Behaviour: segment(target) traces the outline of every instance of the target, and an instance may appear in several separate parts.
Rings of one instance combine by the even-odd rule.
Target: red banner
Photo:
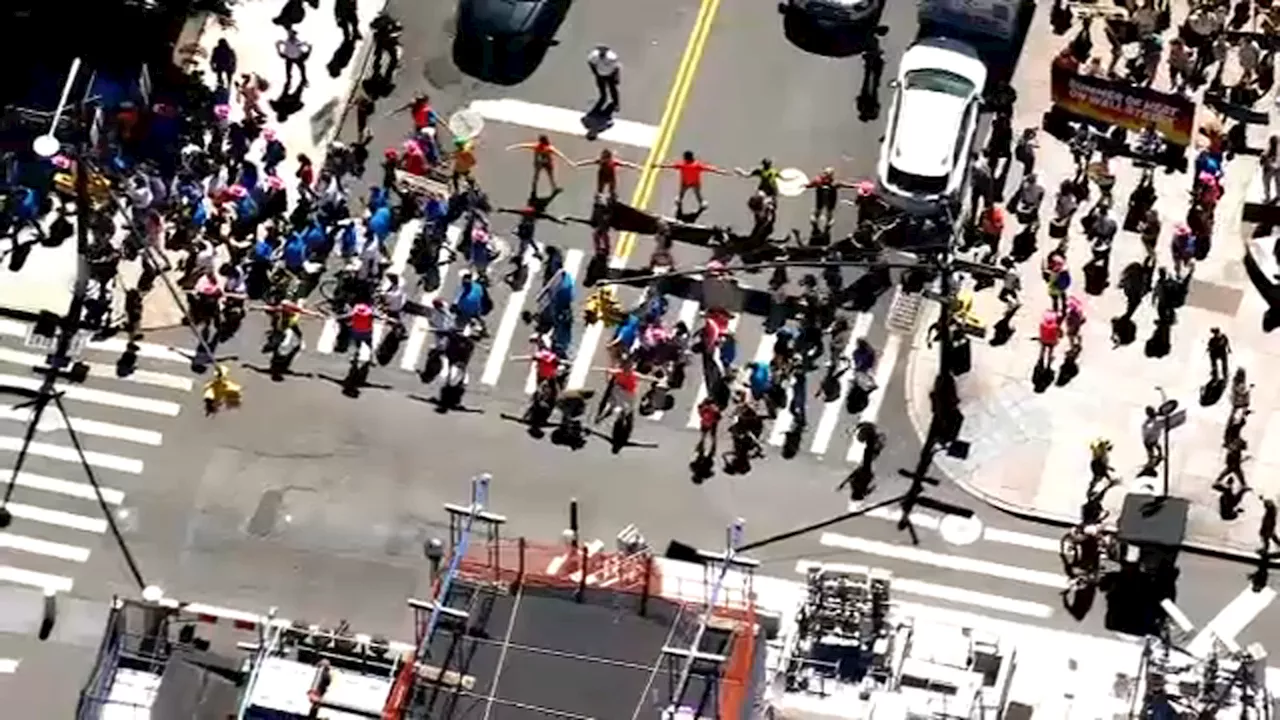
[[[1185,147],[1191,144],[1194,128],[1196,103],[1181,95],[1161,92],[1099,77],[1081,75],[1054,64],[1051,73],[1052,101],[1062,110],[1100,122],[1123,127],[1132,130],[1143,130],[1153,121],[1168,142]]]

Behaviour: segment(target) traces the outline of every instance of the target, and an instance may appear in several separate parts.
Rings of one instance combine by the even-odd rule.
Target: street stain
[[[253,514],[250,518],[246,528],[247,533],[257,538],[268,538],[276,532],[278,526],[282,520],[286,523],[292,522],[292,516],[282,512],[285,508],[285,495],[290,491],[305,491],[316,492],[313,488],[297,486],[287,486],[283,488],[270,489],[263,492]]]
[[[423,76],[433,87],[443,89],[460,85],[464,78],[463,74],[455,65],[450,54],[430,58],[424,63]]]
[[[324,139],[328,137],[336,125],[338,112],[340,108],[339,98],[332,97],[312,114],[310,120],[312,139],[313,144],[319,145]]]

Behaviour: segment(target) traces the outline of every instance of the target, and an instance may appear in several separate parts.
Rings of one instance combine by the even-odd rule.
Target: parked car
[[[507,85],[523,81],[535,70],[547,51],[555,42],[554,37],[568,13],[572,0],[459,0],[453,55],[455,63],[462,71],[484,81]]]
[[[782,0],[777,7],[783,15],[788,35],[797,34],[808,36],[818,36],[826,40],[839,42],[866,36],[877,29],[884,8],[885,0]]]
[[[878,190],[886,202],[910,213],[929,214],[941,210],[949,202],[959,199],[966,184],[978,123],[981,98],[987,79],[987,69],[974,48],[961,42],[940,37],[917,42],[902,55],[896,79],[892,84],[894,96],[881,149],[877,171]]]

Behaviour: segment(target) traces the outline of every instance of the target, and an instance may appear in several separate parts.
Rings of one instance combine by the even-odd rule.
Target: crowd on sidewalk
[[[1080,373],[1088,308],[1103,304],[1093,298],[1114,291],[1123,296],[1123,312],[1094,321],[1108,323],[1111,345],[1118,349],[1145,335],[1144,354],[1157,363],[1168,354],[1199,263],[1238,249],[1213,247],[1227,166],[1242,154],[1259,155],[1264,174],[1274,175],[1278,145],[1275,136],[1262,148],[1247,147],[1248,116],[1274,88],[1274,54],[1264,28],[1275,15],[1269,3],[1196,2],[1177,25],[1168,5],[1149,0],[1054,8],[1051,20],[1056,32],[1068,36],[1053,69],[1094,76],[1119,85],[1181,95],[1202,105],[1189,149],[1175,145],[1152,123],[1137,131],[1080,120],[1060,135],[1073,160],[1069,174],[1049,179],[1040,157],[1043,132],[1033,126],[1019,132],[998,113],[972,178],[973,221],[965,245],[974,258],[997,264],[1007,272],[993,290],[1003,307],[990,318],[990,342],[997,347],[1030,330],[1040,348],[1029,374],[1036,393],[1067,384]],[[1235,517],[1252,490],[1245,473],[1249,456],[1242,432],[1250,415],[1251,369],[1238,365],[1227,335],[1217,326],[1195,341],[1209,359],[1212,373],[1200,390],[1200,403],[1209,406],[1225,395],[1231,399],[1221,449],[1221,469],[1212,488],[1221,494],[1223,512]],[[1132,484],[1112,467],[1111,452],[1116,444],[1141,444],[1147,457],[1137,476],[1156,476],[1165,459],[1159,442],[1166,419],[1157,407],[1147,406],[1143,425],[1125,437],[1096,437],[1078,451],[1082,479],[1080,521],[1086,527],[1105,520],[1104,499],[1110,489]],[[1168,196],[1180,162],[1190,153],[1184,198]],[[1113,246],[1132,257],[1125,235],[1135,235],[1142,245],[1134,261],[1113,267]],[[1149,305],[1154,312],[1150,335],[1141,334],[1134,317]],[[1037,274],[1019,271],[1025,262],[1035,262],[1042,285],[1023,288],[1024,280]],[[1130,194],[1117,197],[1117,175],[1135,177]],[[1018,180],[1005,190],[1012,165]],[[978,290],[991,285],[992,280],[975,279]]]

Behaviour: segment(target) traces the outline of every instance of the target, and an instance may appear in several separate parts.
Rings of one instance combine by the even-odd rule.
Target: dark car
[[[527,78],[539,64],[550,46],[555,43],[554,36],[565,19],[572,0],[459,0],[457,26],[453,51],[455,63],[464,72],[484,81],[502,84],[515,84]]]
[[[854,52],[859,51],[869,37],[877,31],[886,0],[782,0],[777,7],[783,15],[786,35],[803,46],[819,45]]]

